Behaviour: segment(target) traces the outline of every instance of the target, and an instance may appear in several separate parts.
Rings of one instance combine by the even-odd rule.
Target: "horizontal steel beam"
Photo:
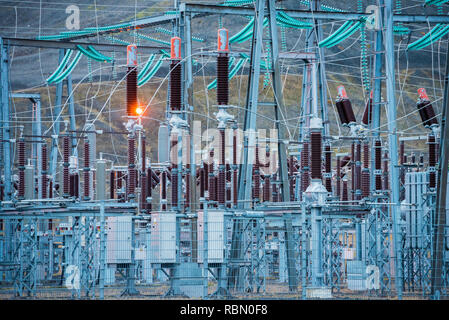
[[[77,45],[86,46],[90,45],[101,51],[111,52],[116,51],[126,51],[127,46],[123,45],[115,44],[105,44],[90,42],[92,43],[84,42],[56,41],[50,40],[37,40],[31,39],[9,38],[3,38],[4,43],[5,45],[14,46],[35,47],[42,48],[67,49],[78,50]],[[155,53],[162,49],[168,50],[170,48],[166,46],[143,46],[139,46],[139,51],[143,53]]]
[[[255,12],[253,8],[234,7],[230,6],[208,5],[200,4],[182,3],[180,6],[180,11],[183,12],[207,14],[234,15],[253,16]],[[293,18],[326,20],[356,20],[368,15],[367,14],[352,12],[338,12],[316,11],[312,12],[307,10],[282,10]],[[395,22],[412,23],[449,23],[449,16],[445,15],[417,15],[395,14],[393,19]]]
[[[139,29],[154,26],[162,24],[169,23],[174,20],[179,18],[177,14],[172,15],[163,15],[151,17],[148,17],[127,22],[122,23],[125,24],[130,24],[129,26],[100,31],[93,31],[87,34],[70,37],[71,40],[81,39],[85,38],[94,37],[98,35],[102,35],[137,29]]]
[[[18,93],[10,93],[10,98],[27,99],[36,100],[40,100],[41,97],[40,94],[36,94]]]

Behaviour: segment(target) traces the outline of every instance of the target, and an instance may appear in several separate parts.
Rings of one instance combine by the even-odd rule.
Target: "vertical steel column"
[[[106,246],[105,223],[105,217],[104,202],[102,201],[100,205],[100,255],[99,262],[100,266],[99,267],[100,271],[99,276],[99,297],[102,301],[104,298],[104,282],[105,278],[106,258],[105,260],[106,252]]]
[[[379,16],[380,22],[379,20],[380,29],[375,31],[375,61],[373,99],[373,105],[371,126],[372,134],[374,138],[371,144],[373,147],[371,151],[371,167],[375,167],[375,154],[376,150],[374,146],[376,139],[379,135],[381,108],[382,75],[383,53],[382,54],[383,44],[383,34],[382,30],[383,26],[383,14],[384,8],[383,6],[384,0],[378,0],[379,8],[380,12]],[[374,170],[371,170],[370,177],[370,182],[371,190],[376,190],[374,174]]]
[[[318,64],[317,66],[318,76],[319,92],[321,108],[321,113],[323,121],[323,134],[327,136],[330,132],[329,129],[327,97],[326,84],[325,57],[324,48],[317,45],[323,38],[323,31],[320,23],[318,23],[318,20],[314,20],[315,40],[315,47],[317,51]],[[316,0],[312,2],[314,2],[315,6],[314,11],[321,11],[321,0]]]
[[[2,128],[2,132],[3,160],[0,165],[3,165],[4,183],[4,200],[11,200],[12,196],[11,165],[11,154],[10,131],[9,120],[10,122],[9,111],[9,88],[8,84],[9,76],[9,53],[8,46],[4,44],[3,40],[0,36],[0,56],[1,54],[0,69],[1,100]]]
[[[281,109],[284,109],[284,103],[282,91],[282,86],[279,62],[279,56],[278,37],[276,15],[277,14],[274,0],[268,0],[269,26],[270,29],[271,43],[273,79],[273,85],[275,110],[276,128],[278,132],[278,152],[279,174],[281,185],[282,201],[286,202],[290,200],[290,193],[288,181],[287,158],[287,154],[286,147],[282,140],[285,138],[285,127],[281,126]],[[289,285],[289,291],[296,291],[297,287],[297,279],[295,263],[294,243],[292,221],[291,214],[285,214],[285,234],[287,254],[287,262]]]
[[[70,129],[71,131],[75,131],[76,129],[75,106],[74,108],[74,96],[72,86],[72,76],[73,75],[69,74],[66,81],[67,81],[67,94],[69,103],[68,105],[69,117]],[[73,132],[71,134],[72,143],[71,141],[71,156],[77,156],[77,143],[75,135],[75,132]]]
[[[449,141],[449,127],[447,122],[447,118],[449,114],[449,54],[447,54],[445,78],[443,110],[442,113],[440,132],[441,132],[439,150],[439,154],[440,156],[438,168],[437,191],[433,236],[433,253],[431,265],[432,274],[431,283],[431,293],[434,299],[439,299],[443,288],[442,275],[443,271],[444,247],[444,239],[445,231],[444,229],[447,223],[446,218],[446,202],[448,173],[449,153],[448,147]],[[448,48],[447,52],[449,52],[449,44]]]
[[[258,95],[260,71],[261,52],[263,39],[263,24],[264,18],[265,0],[257,0],[256,5],[256,12],[251,50],[251,60],[246,108],[245,112],[244,133],[244,143],[242,163],[240,164],[239,177],[238,199],[240,207],[249,209],[251,205],[251,198],[252,188],[252,169],[254,162],[254,154],[256,127],[258,100]]]
[[[386,37],[385,41],[386,57],[386,77],[387,99],[387,113],[389,146],[389,150],[391,173],[391,200],[392,204],[391,208],[393,227],[393,239],[395,255],[395,281],[398,298],[402,300],[402,262],[400,246],[399,231],[400,208],[399,195],[399,190],[398,156],[397,152],[398,148],[397,144],[396,103],[395,90],[394,57],[394,44],[393,21],[393,0],[386,0],[385,15],[385,27]]]
[[[50,169],[49,171],[51,179],[51,188],[54,187],[56,180],[57,167],[58,151],[58,137],[60,133],[61,114],[61,110],[63,89],[63,85],[64,81],[60,81],[56,86],[56,96],[55,105],[53,109],[53,119],[54,123],[53,128],[53,136],[51,148],[50,161]],[[60,64],[65,54],[65,50],[60,48],[59,53],[59,62]]]
[[[41,112],[41,102],[38,98],[35,102],[36,107],[35,110],[35,116],[36,114],[35,123],[35,132],[36,136],[41,136],[42,134]],[[36,153],[37,159],[36,164],[38,181],[41,181],[42,177],[42,148],[38,145],[36,145]],[[38,198],[41,199],[42,197],[42,191],[39,185],[38,188]]]

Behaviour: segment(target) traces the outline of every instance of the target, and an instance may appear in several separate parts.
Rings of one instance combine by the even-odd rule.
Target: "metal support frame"
[[[386,35],[384,40],[386,52],[385,56],[386,60],[386,76],[387,98],[387,112],[389,149],[391,185],[391,203],[392,201],[391,211],[393,230],[393,239],[395,255],[395,281],[398,298],[402,300],[402,265],[400,249],[399,229],[398,225],[400,217],[399,184],[399,171],[397,166],[398,162],[397,144],[396,107],[395,86],[394,53],[393,15],[393,0],[386,0],[385,15],[385,31]]]
[[[445,78],[443,109],[440,128],[441,132],[439,154],[440,156],[438,168],[437,191],[435,207],[435,216],[433,222],[433,253],[431,266],[432,270],[431,292],[434,299],[438,299],[445,293],[447,296],[447,291],[443,293],[443,276],[445,276],[444,255],[445,246],[448,247],[448,240],[445,229],[447,226],[446,215],[447,205],[446,201],[448,173],[449,153],[448,147],[449,139],[449,126],[447,122],[447,118],[449,114],[449,53],[447,56]]]
[[[0,99],[1,107],[1,114],[2,126],[1,130],[2,136],[1,135],[2,145],[2,156],[0,165],[3,170],[2,171],[4,178],[3,185],[4,183],[4,200],[12,200],[12,187],[11,154],[10,128],[9,123],[10,119],[9,108],[9,51],[8,47],[4,42],[3,38],[0,37],[0,77],[1,95]]]

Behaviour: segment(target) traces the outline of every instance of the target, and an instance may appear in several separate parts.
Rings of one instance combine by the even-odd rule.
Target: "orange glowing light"
[[[141,107],[137,107],[136,110],[136,114],[140,116],[143,112],[143,108]]]

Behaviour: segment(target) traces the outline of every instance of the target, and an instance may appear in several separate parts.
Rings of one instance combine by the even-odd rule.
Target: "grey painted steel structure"
[[[395,256],[395,281],[398,298],[402,300],[402,262],[400,250],[399,228],[398,225],[400,217],[399,182],[399,177],[397,144],[396,107],[395,86],[394,53],[393,15],[393,0],[386,0],[385,13],[385,30],[386,68],[387,107],[388,132],[390,165],[391,189],[391,201],[393,204],[391,207],[391,212],[393,228],[393,237]]]
[[[40,48],[61,49],[65,49],[78,50],[77,45],[85,46],[85,47],[90,45],[95,46],[96,49],[100,51],[112,52],[117,51],[126,51],[127,46],[118,44],[108,44],[93,42],[74,42],[64,41],[42,40],[27,39],[17,38],[10,38],[4,37],[4,43],[10,46],[16,46],[33,47]],[[166,46],[155,46],[139,45],[139,51],[146,53],[153,53],[158,52],[162,49],[170,49]]]
[[[447,188],[449,157],[449,152],[448,148],[449,140],[449,126],[447,122],[447,118],[449,114],[449,54],[447,54],[445,77],[443,110],[442,114],[440,131],[441,133],[439,154],[440,156],[438,168],[437,191],[435,207],[435,215],[433,223],[433,252],[431,264],[432,275],[431,280],[431,293],[435,299],[439,299],[443,288],[442,274],[444,255],[444,240],[446,220],[446,200]],[[448,53],[449,51],[449,43],[448,45]]]

